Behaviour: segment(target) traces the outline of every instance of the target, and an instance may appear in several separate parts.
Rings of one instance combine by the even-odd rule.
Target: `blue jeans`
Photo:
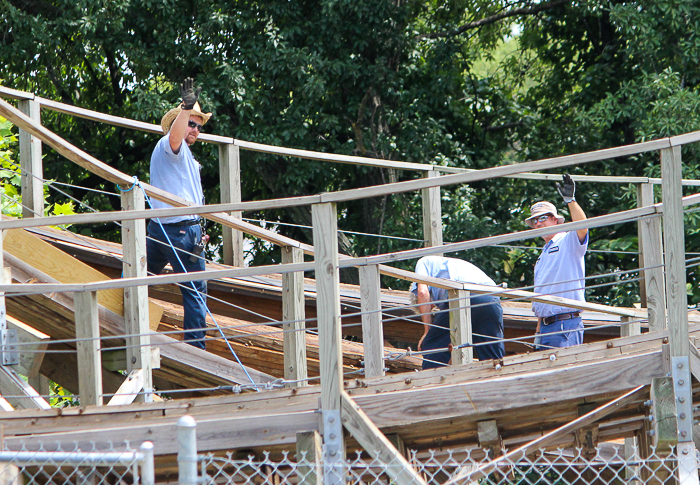
[[[565,320],[559,320],[548,325],[540,324],[540,333],[541,337],[539,350],[546,350],[551,347],[555,347],[559,348],[573,346],[582,344],[584,334],[583,330],[582,317]],[[560,332],[564,330],[564,333],[560,333],[553,335],[548,335],[553,332]]]
[[[195,262],[190,262],[190,255],[195,245],[201,242],[202,232],[199,224],[191,225],[160,225],[157,221],[151,220],[148,226],[148,236],[165,244],[147,239],[147,251],[148,271],[153,274],[160,274],[168,262],[172,266],[174,273],[189,273],[205,270],[205,261],[198,257]],[[180,284],[180,289],[182,296],[184,312],[184,318],[183,325],[185,330],[193,330],[184,334],[184,340],[191,345],[205,350],[205,345],[206,311],[206,294],[207,290],[205,281],[193,281]],[[172,245],[179,251],[173,251],[168,242],[168,237]]]

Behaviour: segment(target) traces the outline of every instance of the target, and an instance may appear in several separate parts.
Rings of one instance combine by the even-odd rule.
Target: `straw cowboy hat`
[[[529,227],[534,228],[534,219],[542,215],[546,214],[550,214],[555,217],[560,224],[564,222],[564,217],[558,214],[556,207],[552,203],[544,201],[540,201],[542,202],[537,202],[531,206],[531,216],[525,220],[526,223]]]
[[[164,134],[167,134],[169,132],[174,121],[177,117],[181,110],[181,106],[177,106],[179,107],[174,108],[169,111],[162,117],[161,122],[162,129]],[[208,113],[206,114],[201,111],[201,108],[198,102],[196,102],[191,113],[192,116],[200,116],[203,120],[202,125],[206,124],[213,113]]]

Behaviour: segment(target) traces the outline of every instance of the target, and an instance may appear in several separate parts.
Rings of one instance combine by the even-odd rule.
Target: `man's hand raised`
[[[181,96],[184,110],[192,110],[194,106],[197,101],[202,88],[200,87],[195,90],[193,86],[193,78],[186,78],[180,87]]]

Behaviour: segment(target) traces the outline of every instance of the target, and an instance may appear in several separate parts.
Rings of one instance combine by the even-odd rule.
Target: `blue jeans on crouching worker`
[[[150,220],[148,227],[148,234],[152,239],[147,239],[147,251],[148,271],[153,274],[160,274],[168,262],[176,273],[188,273],[206,270],[204,259],[198,258],[194,262],[190,261],[190,254],[194,248],[202,239],[202,231],[199,224],[186,225],[170,224],[160,224],[154,220]],[[185,330],[193,330],[184,334],[184,340],[191,345],[205,350],[205,344],[204,340],[206,323],[206,294],[207,290],[205,280],[181,283],[180,289],[182,296],[184,312],[184,318],[183,325]],[[177,249],[177,253],[171,248],[170,243]]]
[[[540,324],[540,345],[537,350],[546,350],[553,347],[560,348],[573,346],[583,344],[584,330],[581,316],[566,320],[558,320],[548,325]],[[564,332],[554,334],[554,332]]]

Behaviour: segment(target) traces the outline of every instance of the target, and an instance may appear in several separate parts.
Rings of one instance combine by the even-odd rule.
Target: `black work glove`
[[[202,88],[200,87],[195,90],[193,87],[193,78],[186,78],[180,87],[181,94],[183,106],[183,109],[187,110],[191,110],[194,106],[197,101]]]
[[[562,184],[556,182],[556,187],[560,194],[563,198],[565,203],[568,204],[575,201],[575,183],[569,174],[564,174],[563,177]]]

